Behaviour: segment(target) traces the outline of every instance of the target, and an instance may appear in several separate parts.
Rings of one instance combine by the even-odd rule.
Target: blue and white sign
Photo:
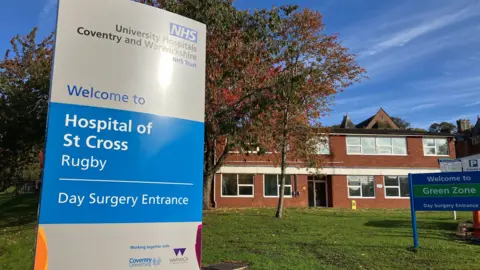
[[[442,173],[420,174],[412,174],[411,179],[412,183],[414,208],[418,211],[469,211],[480,210],[480,172],[456,172],[454,173]]]
[[[40,207],[35,269],[63,270],[106,269],[129,269],[133,267],[160,267],[176,256],[175,250],[182,249],[182,263],[175,265],[175,269],[199,269],[202,207],[204,123],[205,51],[206,26],[178,15],[127,0],[60,0],[59,7],[49,110],[45,165]]]
[[[418,249],[418,234],[416,224],[416,211],[473,211],[480,210],[480,172],[452,172],[448,173],[409,174],[409,178],[412,225],[414,247]]]

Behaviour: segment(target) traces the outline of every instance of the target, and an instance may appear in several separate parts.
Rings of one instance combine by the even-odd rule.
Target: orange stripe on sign
[[[48,257],[47,240],[45,234],[45,233],[42,227],[39,227],[38,231],[37,242],[35,258],[35,263],[34,270],[48,270]]]

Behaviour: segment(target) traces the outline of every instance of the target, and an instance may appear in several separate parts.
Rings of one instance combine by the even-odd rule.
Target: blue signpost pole
[[[410,199],[411,215],[412,225],[413,237],[414,247],[416,250],[419,246],[418,239],[418,235],[416,218],[416,214],[414,200],[414,196],[413,191],[414,193],[413,185],[412,176],[413,175],[409,174],[409,179]]]

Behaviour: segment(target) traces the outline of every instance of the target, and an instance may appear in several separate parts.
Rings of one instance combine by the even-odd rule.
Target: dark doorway
[[[325,180],[309,180],[308,183],[308,196],[309,206],[312,207],[327,207],[328,205],[327,183],[327,181]]]

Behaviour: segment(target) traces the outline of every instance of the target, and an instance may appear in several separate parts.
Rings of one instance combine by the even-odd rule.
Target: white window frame
[[[266,198],[278,198],[280,194],[280,190],[279,192],[280,186],[280,174],[264,174],[263,177],[263,197]],[[277,190],[278,194],[277,196],[267,195],[265,193],[265,185],[266,175],[276,175],[277,181]],[[293,196],[293,189],[294,175],[286,174],[285,177],[290,176],[291,181],[290,184],[290,185],[285,184],[285,187],[290,187],[290,191],[291,191],[290,195],[284,195],[284,198],[292,198]]]
[[[348,198],[357,199],[376,199],[376,189],[375,176],[369,175],[348,175],[346,176],[347,186],[347,192]],[[373,179],[373,181],[374,189],[373,187],[374,195],[373,197],[363,197],[363,192],[361,187],[361,180],[360,183],[360,196],[350,196],[350,187],[351,187],[349,184],[348,178],[353,176],[354,177],[368,177]],[[359,187],[357,186],[352,186],[353,187]]]
[[[241,175],[242,174],[230,173],[226,173],[221,175],[221,194],[220,192],[221,197],[232,197],[236,198],[241,197],[250,198],[254,197],[255,193],[255,174],[244,174],[247,175],[251,175],[252,177],[253,183],[251,184],[239,184],[239,175]],[[237,195],[223,195],[223,180],[225,174],[230,175],[236,175],[237,187]],[[240,186],[241,188],[243,186],[252,187],[252,195],[240,195],[239,190]]]
[[[422,144],[424,156],[450,156],[450,150],[448,138],[428,138],[423,137],[422,140]],[[445,140],[447,144],[447,154],[443,154],[441,155],[437,154],[437,140]],[[433,140],[435,145],[436,146],[425,146],[425,140]],[[427,148],[434,148],[435,152],[435,154],[427,154],[425,150]]]
[[[383,182],[384,190],[384,197],[387,199],[410,199],[410,196],[406,197],[403,197],[401,196],[400,183],[399,177],[406,177],[408,182],[408,176],[402,175],[385,175],[384,177],[383,175],[384,183]],[[397,186],[386,186],[386,177],[396,177],[397,179]],[[398,190],[399,196],[387,196],[386,188],[397,188]]]
[[[347,155],[366,155],[387,156],[408,156],[408,151],[407,138],[405,137],[400,137],[380,136],[348,136],[347,134],[346,139],[346,151]],[[363,153],[362,140],[365,138],[374,139],[375,141],[375,153]],[[403,139],[405,142],[405,154],[397,154],[393,153],[394,146],[393,143],[393,139]],[[387,153],[379,153],[379,146],[386,147],[388,146],[378,144],[378,139],[380,139],[381,138],[387,138],[391,140],[391,144],[390,146],[391,150],[391,154]],[[358,145],[349,145],[348,142],[348,137],[353,138],[359,138],[360,140],[360,144]],[[348,151],[348,146],[360,147],[360,153],[353,153]]]
[[[320,140],[326,140],[326,142],[322,143],[323,142],[318,142],[316,146],[316,154],[319,155],[331,155],[330,143],[330,139],[329,136],[320,136]],[[328,150],[328,153],[321,153],[321,151],[319,151],[323,148]]]

